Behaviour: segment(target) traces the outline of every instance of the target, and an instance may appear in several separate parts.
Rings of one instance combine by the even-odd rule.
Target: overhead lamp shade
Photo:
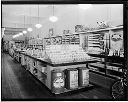
[[[15,34],[13,37],[14,38],[16,38]]]
[[[28,31],[23,31],[23,34],[26,34],[27,32]]]
[[[17,34],[12,37],[15,38],[19,36],[19,34]]]
[[[40,24],[36,24],[35,27],[39,29],[40,28],[43,26]]]
[[[54,16],[50,16],[52,17],[49,17],[49,19],[51,22],[55,22],[58,21],[58,17]]]
[[[32,31],[32,28],[30,28],[26,29],[30,32]]]
[[[91,8],[93,6],[90,4],[78,4],[78,5],[80,8],[85,10]]]
[[[23,33],[19,33],[18,35],[21,36],[19,35],[23,35]]]

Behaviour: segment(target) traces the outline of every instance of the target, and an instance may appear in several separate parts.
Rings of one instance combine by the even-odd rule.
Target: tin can
[[[61,70],[52,70],[51,73],[51,86],[52,92],[56,94],[63,93],[64,91],[65,82],[64,77],[64,72]]]
[[[78,70],[78,81],[79,87],[82,87],[90,85],[89,84],[89,69],[88,69],[85,67],[81,67],[77,68]]]
[[[65,85],[66,89],[68,89],[72,90],[78,88],[78,70],[77,69],[69,68],[71,69],[66,69],[65,72],[66,77],[65,80]]]

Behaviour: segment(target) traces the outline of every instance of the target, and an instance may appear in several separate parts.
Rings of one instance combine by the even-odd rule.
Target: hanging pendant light
[[[52,8],[53,12],[52,11],[53,15],[53,16],[50,16],[49,19],[51,22],[55,22],[58,21],[58,17],[54,16],[54,5],[53,6],[53,10]]]
[[[24,30],[23,33],[24,34],[26,34],[28,32]]]
[[[25,28],[25,14],[24,16],[24,28]],[[23,34],[26,34],[28,32],[25,30],[23,32]]]
[[[33,29],[32,28],[28,28],[27,31],[31,32]]]
[[[23,33],[19,33],[20,36],[24,34]]]
[[[30,18],[30,24],[31,26],[31,10],[29,6],[29,10]],[[33,29],[30,27],[26,29],[28,30],[27,31],[31,32]]]
[[[41,23],[40,25],[39,22],[39,4],[38,7],[38,24],[35,25],[36,29],[37,27],[38,29],[42,27]]]

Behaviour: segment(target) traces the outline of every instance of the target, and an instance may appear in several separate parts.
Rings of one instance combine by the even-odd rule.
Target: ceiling
[[[41,5],[35,4],[2,4],[2,27],[5,27],[5,35],[14,35],[18,33],[19,32],[24,31],[22,30],[33,26],[39,22],[41,22],[41,24],[46,25],[45,23],[47,23],[47,26],[51,25],[47,22],[49,20],[49,16],[53,15],[53,11],[54,13],[54,15],[58,16],[62,19],[67,18],[66,17],[68,11],[68,13],[69,17],[71,13],[72,16],[72,12],[77,11],[78,9],[78,5],[76,4],[55,4],[54,7],[54,12],[53,9],[53,5],[51,4],[39,4]],[[99,17],[103,18],[102,17],[99,12],[103,12],[108,9],[102,10],[103,9],[104,9],[106,5],[102,4],[94,4],[92,5],[96,8],[92,10],[91,9],[92,13],[88,13],[91,11],[87,11],[85,14],[87,19],[87,22],[90,17],[87,16],[93,16],[90,18],[94,18],[93,15],[95,13],[100,16],[99,16],[97,16],[97,20]],[[113,7],[112,5],[111,3],[111,7]],[[39,9],[39,14],[38,12]],[[45,30],[45,25],[44,28]],[[82,15],[81,13],[80,15]],[[101,7],[103,8],[100,8]],[[63,15],[63,18],[62,17]]]

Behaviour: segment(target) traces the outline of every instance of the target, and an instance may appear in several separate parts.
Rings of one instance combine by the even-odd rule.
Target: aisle
[[[11,58],[8,54],[4,54],[2,53],[2,87],[2,99],[8,100],[15,99],[37,99],[42,100],[46,99],[50,100],[54,98],[55,99],[106,99],[108,100],[112,98],[109,95],[109,91],[102,88],[96,87],[94,89],[79,93],[58,96],[56,97],[51,94],[48,90],[29,73],[22,67],[21,66],[18,62],[14,61],[12,57]]]

